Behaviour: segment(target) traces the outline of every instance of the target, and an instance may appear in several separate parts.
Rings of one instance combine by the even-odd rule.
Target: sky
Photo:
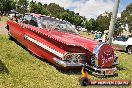
[[[44,4],[47,3],[45,4],[54,3],[61,5],[59,6],[66,8],[64,9],[68,9],[75,12],[76,13],[78,13],[82,16],[84,16],[89,19],[91,18],[95,18],[96,19],[98,15],[99,15],[105,12],[105,11],[110,12],[112,12],[115,0],[37,0],[35,1],[40,2]],[[125,9],[128,4],[132,3],[132,0],[120,0],[120,2],[118,12],[118,17],[119,17],[121,12]]]

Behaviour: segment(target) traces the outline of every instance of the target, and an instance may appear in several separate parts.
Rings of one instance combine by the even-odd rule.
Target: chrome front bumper
[[[99,68],[87,65],[88,66],[83,66],[85,70],[86,71],[91,73],[96,76],[100,77],[105,76],[112,76],[116,74],[117,70],[117,68],[116,67],[108,68]]]
[[[64,67],[84,67],[84,69],[88,72],[89,72],[94,75],[97,76],[101,77],[102,76],[110,76],[111,74],[111,76],[116,74],[117,68],[116,67],[108,68],[99,68],[87,65],[78,63],[73,63],[73,64],[65,62],[65,61],[60,60],[56,58],[53,58],[56,63]]]

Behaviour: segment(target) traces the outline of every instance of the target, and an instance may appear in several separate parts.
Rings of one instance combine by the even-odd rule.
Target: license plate
[[[105,73],[105,75],[113,75],[114,73],[114,71],[112,70],[106,70]]]

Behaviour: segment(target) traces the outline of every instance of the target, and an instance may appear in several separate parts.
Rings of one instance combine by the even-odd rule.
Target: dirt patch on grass
[[[6,30],[0,30],[0,34],[6,34],[7,36],[8,32],[7,30]]]
[[[6,27],[6,23],[1,24],[0,22],[0,34],[6,34],[7,36],[8,32],[7,29],[4,27]]]
[[[8,32],[6,28],[5,29],[6,25],[6,22],[8,18],[4,16],[4,17],[1,18],[0,25],[0,34],[6,34],[7,36]]]

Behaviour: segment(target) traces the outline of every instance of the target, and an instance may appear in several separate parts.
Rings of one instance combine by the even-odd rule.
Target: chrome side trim
[[[95,66],[98,66],[98,59],[99,49],[106,43],[102,43],[98,44],[93,50],[93,54],[95,55],[94,61],[95,59]]]
[[[69,63],[65,61],[59,59],[55,57],[52,59],[58,64],[62,66],[67,67],[74,66],[72,67],[77,66],[79,67],[84,65],[80,63]]]
[[[65,57],[64,56],[63,54],[55,50],[44,44],[26,35],[24,35],[24,38],[30,41],[43,48],[44,49],[45,49],[50,52],[61,58]]]
[[[94,55],[95,53],[97,60],[98,58],[99,49],[106,43],[100,43],[102,44],[99,44],[94,48],[93,53]]]

